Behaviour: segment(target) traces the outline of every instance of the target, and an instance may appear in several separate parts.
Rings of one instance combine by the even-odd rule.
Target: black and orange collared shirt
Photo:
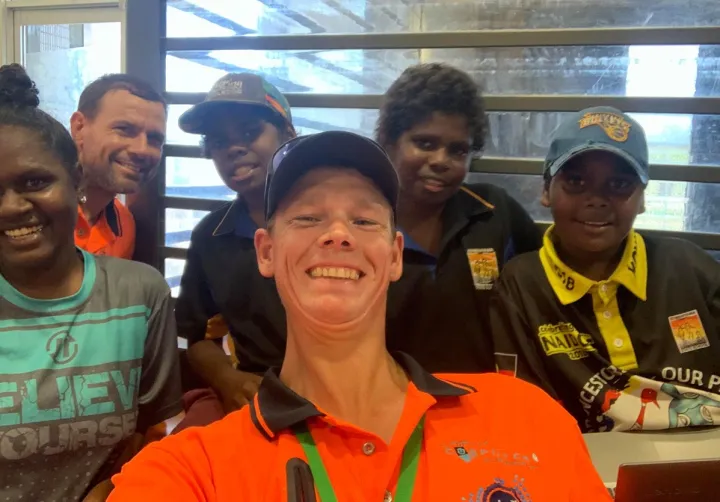
[[[75,231],[75,242],[76,246],[92,254],[104,255],[127,259],[132,259],[135,247],[136,232],[134,217],[128,208],[115,198],[105,207],[94,224],[90,224],[86,218],[81,206],[78,207],[78,216]]]
[[[310,497],[299,492],[309,487],[301,472],[307,471],[306,456],[292,429],[304,421],[312,434],[338,500],[345,502],[392,501],[398,479],[404,445],[424,415],[418,472],[412,502],[510,501],[527,502],[610,502],[610,497],[592,465],[583,440],[574,420],[544,392],[522,381],[497,374],[432,376],[406,355],[397,354],[410,379],[403,413],[390,444],[373,434],[327,414],[311,402],[293,392],[280,381],[277,369],[268,372],[252,404],[209,426],[187,430],[146,447],[113,478],[115,488],[108,501],[171,500],[178,502],[205,501],[312,501],[313,485],[309,485]]]
[[[706,426],[720,423],[720,265],[708,254],[691,243],[679,239],[645,238],[635,231],[629,235],[622,258],[613,274],[605,281],[593,281],[577,273],[560,260],[552,244],[552,228],[547,231],[542,251],[521,256],[509,263],[500,278],[492,311],[497,366],[499,371],[511,373],[539,385],[561,401],[585,431],[655,430],[694,426]]]

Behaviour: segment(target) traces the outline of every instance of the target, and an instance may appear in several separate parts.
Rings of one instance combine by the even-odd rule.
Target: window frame
[[[161,22],[153,28],[160,54],[151,54],[147,47],[128,52],[129,69],[136,66],[151,67],[150,60],[161,63],[153,69],[154,82],[164,89],[165,54],[172,51],[255,50],[295,51],[300,50],[395,49],[477,48],[646,45],[719,45],[720,27],[584,28],[561,29],[482,30],[450,32],[358,34],[267,35],[191,38],[166,38],[166,0],[143,0],[143,6],[134,8],[161,14],[151,14]],[[720,97],[687,97],[677,98],[563,95],[504,95],[492,94],[485,97],[487,111],[557,112],[574,111],[592,106],[613,106],[631,113],[650,113],[720,115]],[[165,164],[152,184],[135,203],[154,208],[155,213],[144,211],[139,218],[154,218],[154,241],[138,240],[157,250],[148,262],[163,271],[164,258],[184,259],[188,253],[184,249],[164,247],[164,208],[215,210],[223,201],[165,196]],[[382,95],[289,94],[285,96],[292,107],[374,109],[380,106]],[[720,183],[720,166],[698,165],[652,165],[650,174],[654,180],[707,183]],[[542,173],[542,160],[534,159],[488,157],[475,160],[471,167],[471,172],[534,175]],[[640,230],[643,234],[681,237],[709,250],[720,250],[720,233],[676,232],[653,230]],[[165,92],[168,104],[179,105],[196,104],[204,99],[204,93]],[[199,146],[166,145],[164,156],[202,158]],[[138,19],[128,10],[128,27],[134,33],[147,23],[147,19]],[[547,223],[537,223],[542,229]]]
[[[22,27],[27,25],[96,23],[109,22],[121,22],[121,66],[124,71],[126,64],[126,48],[125,44],[127,29],[125,12],[126,0],[0,0],[0,64],[15,63],[22,64],[22,57],[23,51],[21,35]]]

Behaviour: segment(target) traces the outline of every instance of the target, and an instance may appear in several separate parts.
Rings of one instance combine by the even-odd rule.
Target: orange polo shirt
[[[105,255],[132,260],[135,246],[135,222],[132,213],[117,199],[113,199],[101,213],[94,225],[90,225],[79,205],[78,208],[78,217],[75,232],[75,242],[77,246],[93,254]]]
[[[314,439],[339,502],[391,501],[397,484],[403,448],[424,414],[425,420],[417,475],[412,502],[466,501],[475,502],[611,501],[611,497],[594,469],[576,423],[560,406],[541,390],[518,379],[497,374],[432,376],[406,355],[396,355],[410,377],[404,412],[389,445],[373,434],[328,415],[284,385],[272,369],[266,376],[252,404],[209,426],[189,429],[145,448],[112,479],[115,487],[108,501],[171,500],[178,502],[311,501],[297,493],[306,478],[299,478],[307,456],[290,428],[305,421]]]

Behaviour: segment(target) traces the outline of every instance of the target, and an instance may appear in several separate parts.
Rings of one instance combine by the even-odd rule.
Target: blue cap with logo
[[[545,173],[554,177],[566,163],[579,155],[593,151],[603,151],[611,153],[619,157],[633,168],[644,185],[649,182],[649,164],[647,140],[642,126],[634,119],[617,109],[610,107],[594,107],[577,112],[561,123],[554,135],[545,162]]]

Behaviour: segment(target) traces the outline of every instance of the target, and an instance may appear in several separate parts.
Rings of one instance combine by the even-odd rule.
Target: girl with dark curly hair
[[[377,140],[388,152],[399,174],[401,186],[397,225],[406,237],[403,279],[391,287],[388,316],[390,345],[394,348],[408,350],[430,371],[491,371],[495,369],[486,314],[489,294],[504,264],[516,254],[538,249],[541,245],[540,234],[526,211],[502,189],[488,184],[464,184],[470,164],[483,150],[488,123],[480,86],[467,74],[446,64],[423,64],[407,68],[386,92],[376,129]]]

